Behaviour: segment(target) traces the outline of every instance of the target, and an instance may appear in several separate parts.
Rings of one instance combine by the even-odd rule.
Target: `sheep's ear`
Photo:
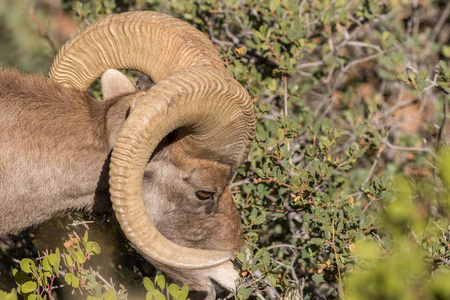
[[[123,74],[119,71],[114,69],[109,69],[102,75],[101,80],[101,88],[104,100],[106,100],[129,93],[133,93],[137,91],[137,90],[133,83]]]

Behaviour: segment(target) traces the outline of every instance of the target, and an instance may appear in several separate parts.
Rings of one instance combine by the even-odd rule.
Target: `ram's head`
[[[252,103],[244,89],[229,75],[212,43],[200,32],[186,23],[168,16],[151,12],[135,12],[111,16],[89,26],[62,48],[51,69],[50,78],[64,86],[86,91],[93,81],[109,69],[130,69],[139,71],[149,76],[156,84],[148,92],[132,94],[127,119],[110,141],[113,146],[109,173],[110,193],[114,211],[125,234],[143,256],[160,267],[176,279],[189,283],[195,289],[213,293],[210,278],[229,289],[233,288],[236,275],[230,260],[243,244],[238,214],[228,185],[236,169],[246,158],[254,135],[255,121]]]

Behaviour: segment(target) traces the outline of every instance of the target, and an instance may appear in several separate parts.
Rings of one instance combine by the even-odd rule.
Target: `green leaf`
[[[88,243],[87,241],[86,249],[88,252],[92,252],[91,255],[92,253],[99,254],[101,251],[101,249],[98,243],[97,242],[89,241]]]
[[[254,33],[257,38],[263,41],[265,40],[264,36],[260,33],[262,32],[256,31],[254,32],[256,33]]]
[[[272,287],[276,287],[277,283],[277,275],[274,273],[268,273],[266,277],[269,281]]]
[[[72,256],[70,255],[65,255],[64,260],[65,263],[67,267],[71,267],[72,266],[74,262]]]
[[[346,164],[344,165],[340,167],[339,166],[339,170],[346,171],[351,169],[353,167],[349,164]]]
[[[280,6],[281,2],[281,0],[270,0],[269,7],[269,9],[273,12]]]
[[[273,48],[276,55],[279,56],[281,55],[281,46],[280,44],[275,42],[274,44],[273,42]]]
[[[74,288],[78,288],[79,284],[79,278],[74,275],[71,273],[66,273],[65,278],[66,283],[73,287]]]
[[[60,261],[61,261],[61,257],[59,248],[56,248],[55,253],[56,259],[56,263],[54,264],[59,265]]]
[[[156,285],[161,289],[159,290],[164,290],[166,281],[165,282],[165,277],[162,275],[156,275],[155,280]]]
[[[53,253],[47,256],[48,261],[51,266],[55,266],[56,263],[57,265],[57,258],[56,254]]]
[[[346,0],[336,0],[335,5],[336,8],[344,7],[345,5]]]
[[[102,297],[103,300],[116,300],[117,298],[115,293],[113,289],[109,290],[106,294],[105,293]]]
[[[44,257],[42,261],[42,267],[44,271],[50,272],[52,269],[52,265],[51,267],[48,257],[49,256],[45,257]]]
[[[189,289],[188,285],[184,284],[180,291],[180,292],[177,297],[177,300],[182,300],[187,299],[187,298],[189,294]]]
[[[242,263],[246,261],[246,253],[242,251],[240,251],[240,252],[236,254],[236,257],[238,261]]]
[[[88,241],[88,232],[86,229],[83,239],[83,240],[86,244]]]
[[[41,279],[42,277],[40,284],[41,286],[45,286],[47,283],[48,278],[51,278],[53,275],[54,274],[50,271],[45,271],[41,273]]]
[[[4,291],[0,291],[0,299],[5,300],[18,300],[15,289],[12,289],[11,292],[8,293]]]
[[[155,288],[154,284],[150,278],[146,277],[144,277],[143,280],[144,288],[145,286],[146,290],[150,292],[155,290]]]
[[[166,298],[160,291],[156,290],[149,292],[146,294],[146,300],[166,300]]]
[[[177,284],[173,283],[171,284],[170,285],[167,290],[171,296],[172,295],[173,297],[177,297],[176,296],[180,289],[179,288]]]
[[[57,260],[58,264],[57,262],[54,266],[54,273],[57,277],[59,274],[59,267],[60,267],[59,265],[59,260]]]
[[[67,284],[71,285],[72,281],[72,280],[74,276],[72,273],[66,273],[65,277],[64,278]]]
[[[321,283],[326,281],[323,278],[324,275],[322,274],[314,274],[312,277],[313,281],[317,283]]]
[[[241,299],[248,299],[251,294],[253,290],[252,287],[249,287],[241,286],[238,291],[238,298]]]
[[[270,78],[268,85],[267,84],[268,89],[272,91],[276,91],[277,89],[277,83],[275,79],[273,77],[271,80]]]
[[[444,45],[443,44],[442,52],[445,57],[450,58],[450,46]]]
[[[72,279],[72,284],[70,285],[74,288],[78,288],[79,286],[80,280],[79,278],[74,276]]]
[[[22,293],[30,293],[36,290],[37,288],[37,283],[34,281],[29,281],[25,283],[21,286]]]
[[[256,225],[259,225],[264,223],[266,219],[266,218],[265,214],[261,214],[259,215],[255,218],[253,222],[255,226]]]
[[[336,233],[339,233],[343,230],[344,226],[343,222],[338,222],[338,227],[337,225]]]
[[[32,259],[24,258],[26,259],[22,259],[20,263],[20,266],[23,271],[27,273],[36,273],[37,271],[34,261],[30,260]]]
[[[16,284],[20,286],[22,284],[33,279],[30,278],[32,278],[30,274],[25,272],[22,270],[20,270],[14,269],[13,272],[15,279]],[[15,270],[17,271],[14,271]]]
[[[81,251],[77,251],[76,253],[75,251],[76,261],[80,264],[81,264],[85,263],[85,259],[84,255]]]
[[[265,266],[266,267],[270,265],[270,255],[267,251],[265,252],[264,252],[261,258],[263,263]]]

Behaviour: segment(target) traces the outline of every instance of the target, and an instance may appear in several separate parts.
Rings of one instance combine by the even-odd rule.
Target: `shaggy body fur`
[[[86,94],[75,90],[65,89],[55,84],[48,79],[35,76],[26,76],[13,71],[6,71],[0,74],[0,154],[0,206],[2,210],[0,221],[0,235],[10,232],[18,231],[46,220],[59,213],[73,209],[86,209],[91,210],[104,209],[105,202],[94,198],[101,198],[106,188],[106,178],[102,177],[101,172],[108,156],[106,113],[113,105],[112,101],[101,102],[92,99]]]

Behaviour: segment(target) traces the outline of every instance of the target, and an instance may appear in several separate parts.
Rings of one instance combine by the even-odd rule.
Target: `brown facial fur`
[[[167,156],[162,159],[159,157],[149,164],[147,170],[145,178],[149,185],[146,194],[147,211],[151,215],[153,223],[165,237],[183,246],[206,249],[238,251],[243,244],[242,235],[239,218],[228,184],[231,170],[229,166],[213,162],[187,156],[179,150],[175,143],[165,149],[165,154],[159,156]],[[196,191],[208,191],[214,193],[211,199],[199,199],[196,195]],[[152,204],[157,196],[162,200],[156,204]],[[157,195],[149,196],[155,192],[149,190],[157,191]],[[155,215],[153,211],[159,212]]]

